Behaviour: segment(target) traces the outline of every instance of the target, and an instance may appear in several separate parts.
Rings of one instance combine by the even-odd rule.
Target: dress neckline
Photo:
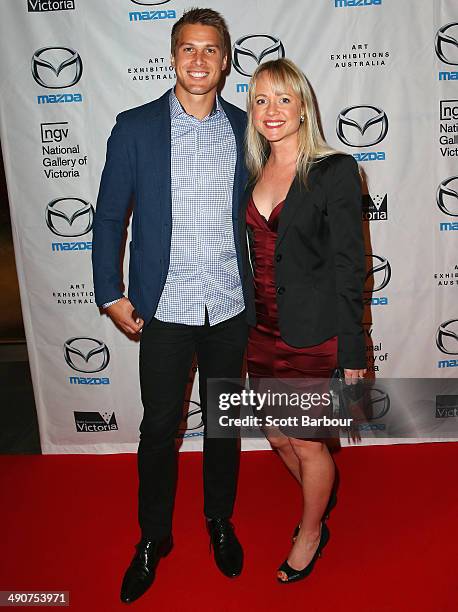
[[[263,215],[260,212],[254,200],[253,196],[251,196],[251,200],[254,208],[259,217],[268,225],[270,224],[272,220],[275,216],[276,211],[280,206],[280,205],[284,204],[285,200],[283,200],[279,202],[273,207],[271,211],[268,219]]]

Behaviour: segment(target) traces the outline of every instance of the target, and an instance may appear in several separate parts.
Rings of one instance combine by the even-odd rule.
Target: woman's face
[[[252,109],[252,118],[255,129],[261,134],[270,142],[290,141],[293,144],[297,145],[297,136],[300,124],[301,106],[299,98],[293,91],[288,88],[283,91],[279,91],[273,84],[267,71],[262,73],[257,79],[255,87],[254,98]]]

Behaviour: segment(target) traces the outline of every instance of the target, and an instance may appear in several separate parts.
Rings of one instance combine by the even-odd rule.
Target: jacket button
[[[285,293],[285,287],[281,286],[277,288],[277,294],[281,295]]]

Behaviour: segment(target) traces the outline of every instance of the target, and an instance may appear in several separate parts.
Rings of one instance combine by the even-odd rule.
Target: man
[[[228,63],[230,48],[228,29],[221,15],[210,9],[192,9],[173,25],[170,49],[177,79],[175,88],[154,101],[120,114],[108,142],[106,164],[102,175],[93,235],[93,264],[96,301],[127,335],[142,332],[140,347],[140,383],[144,409],[138,454],[139,486],[139,521],[142,537],[122,583],[121,600],[132,603],[152,585],[159,560],[172,549],[171,527],[176,477],[175,440],[182,414],[185,391],[194,354],[198,359],[200,395],[204,424],[206,420],[206,379],[214,377],[240,378],[247,333],[238,216],[239,203],[246,180],[243,158],[245,113],[217,96],[217,88]],[[237,440],[204,438],[204,511],[217,565],[226,576],[237,576],[242,571],[243,553],[230,521],[236,492],[239,450]],[[126,214],[133,197],[134,201],[130,250],[129,298],[121,296],[120,254]]]

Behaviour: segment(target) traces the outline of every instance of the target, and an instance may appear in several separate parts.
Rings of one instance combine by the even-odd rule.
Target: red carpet
[[[245,550],[245,568],[242,576],[231,581],[219,574],[210,556],[202,513],[201,456],[194,453],[181,455],[179,484],[174,527],[175,547],[170,556],[161,562],[155,584],[146,596],[128,607],[117,600],[121,578],[133,552],[136,539],[136,460],[134,455],[98,456],[0,456],[2,503],[0,508],[1,540],[0,590],[70,590],[70,611],[149,610],[219,612],[270,610],[320,612],[430,612],[455,611],[458,607],[458,579],[456,566],[458,490],[457,484],[458,444],[433,444],[344,449],[335,456],[341,475],[338,503],[328,523],[332,537],[310,578],[293,585],[277,585],[274,572],[288,552],[289,538],[299,515],[299,495],[295,482],[287,475],[278,458],[269,452],[243,453],[238,500],[234,521]]]

